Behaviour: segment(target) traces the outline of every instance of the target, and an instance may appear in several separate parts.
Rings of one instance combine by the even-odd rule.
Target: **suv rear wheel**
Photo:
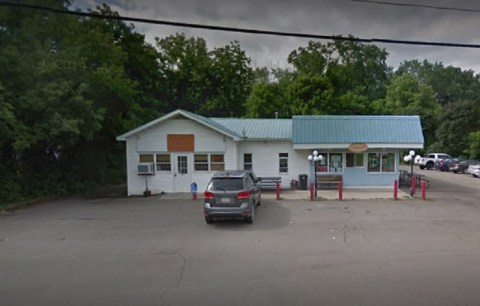
[[[433,163],[432,162],[428,162],[426,165],[426,169],[429,170],[431,170],[433,167]]]
[[[205,216],[205,222],[208,224],[212,224],[213,222],[213,220],[209,217]]]
[[[255,219],[255,205],[252,205],[251,212],[250,216],[245,219],[246,222],[250,224],[254,223]]]

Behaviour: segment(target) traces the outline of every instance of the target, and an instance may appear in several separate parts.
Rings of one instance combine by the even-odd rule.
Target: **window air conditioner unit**
[[[138,166],[138,175],[153,175],[154,173],[154,164],[152,163],[139,163]]]

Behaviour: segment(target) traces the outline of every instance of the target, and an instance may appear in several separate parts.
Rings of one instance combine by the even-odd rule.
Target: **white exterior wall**
[[[196,182],[199,194],[204,191],[211,177],[215,171],[194,171],[194,153],[224,154],[225,170],[244,169],[243,159],[246,152],[252,154],[252,168],[257,176],[277,176],[282,178],[281,188],[290,188],[291,180],[299,180],[299,174],[307,174],[310,182],[313,178],[313,169],[307,159],[312,149],[302,149],[294,150],[292,142],[287,140],[279,141],[248,140],[236,141],[229,137],[192,120],[186,119],[170,119],[128,138],[126,142],[128,195],[142,195],[145,188],[147,179],[149,189],[154,195],[163,192],[190,192],[190,183]],[[343,152],[344,186],[391,186],[394,179],[398,179],[398,164],[399,154],[398,150],[388,150],[397,153],[396,173],[371,174],[366,171],[366,158],[364,168],[346,168],[345,150],[327,150],[331,153],[338,152]],[[158,171],[152,176],[138,176],[137,171],[139,160],[139,154],[160,154],[171,154],[172,171]],[[194,152],[167,152],[167,134],[194,134]],[[189,170],[187,181],[180,190],[175,170],[176,154],[187,155]],[[288,173],[280,173],[279,167],[279,153],[288,153]],[[323,150],[318,147],[319,153]]]
[[[252,153],[252,171],[258,176],[278,176],[282,178],[281,187],[284,188],[290,188],[290,184],[291,180],[299,180],[299,174],[305,174],[309,175],[310,172],[308,159],[309,151],[307,150],[294,150],[292,142],[288,141],[244,141],[239,143],[238,150],[238,168],[243,169],[243,159],[245,153]],[[279,153],[288,153],[288,173],[280,173],[279,168]]]
[[[140,180],[137,173],[138,155],[136,149],[136,138],[129,138],[126,142],[126,152],[127,174],[127,193],[129,196],[135,194],[135,191],[140,191],[136,194],[141,194],[145,189],[145,184],[144,180]]]
[[[137,137],[137,152],[167,152],[167,134],[193,134],[195,138],[195,152],[225,152],[226,144],[223,140],[225,136],[198,123],[187,119],[171,119],[140,133]]]
[[[154,195],[163,192],[189,192],[190,188],[183,190],[175,190],[174,152],[167,152],[167,134],[194,134],[194,146],[195,152],[181,152],[178,154],[188,155],[189,169],[191,175],[190,180],[197,183],[199,192],[203,192],[209,180],[214,172],[204,171],[198,172],[194,171],[193,158],[193,153],[215,153],[224,154],[225,169],[235,169],[237,164],[236,143],[230,138],[203,125],[188,119],[170,119],[127,139],[127,173],[128,195],[142,195],[146,185],[144,180],[147,179],[149,189]],[[149,176],[139,176],[137,173],[137,166],[139,162],[139,154],[156,154],[159,153],[171,153],[172,171],[167,171],[157,172],[153,175]]]

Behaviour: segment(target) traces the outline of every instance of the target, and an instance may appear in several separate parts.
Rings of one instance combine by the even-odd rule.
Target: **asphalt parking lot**
[[[471,185],[452,185],[451,181],[461,180],[428,172],[433,184],[429,189],[429,198],[426,202],[417,198],[408,200],[310,201],[299,200],[289,201],[266,200],[258,210],[256,224],[250,225],[240,222],[223,222],[207,225],[202,218],[202,202],[189,200],[166,200],[156,196],[149,198],[107,198],[91,200],[73,199],[45,203],[29,208],[0,214],[0,305],[480,305],[480,299],[480,191],[477,187],[480,179],[468,181]]]

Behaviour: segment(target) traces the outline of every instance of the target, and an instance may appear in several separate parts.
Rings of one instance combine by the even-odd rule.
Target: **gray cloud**
[[[246,0],[233,2],[221,0],[164,0],[160,1],[150,0],[112,0],[106,2],[114,9],[119,11],[122,15],[174,21],[269,30],[332,35],[352,35],[363,38],[377,38],[453,42],[476,44],[480,43],[477,31],[480,13],[472,13],[411,7],[390,6],[353,2],[345,0],[268,0],[264,1]],[[136,29],[145,34],[151,42],[155,36],[163,37],[180,32],[192,36],[205,38],[210,48],[225,45],[234,40],[238,40],[243,48],[252,59],[253,63],[259,66],[285,67],[288,54],[296,48],[306,45],[308,41],[304,39],[219,32],[143,24],[136,24]],[[416,59],[443,62],[446,66],[451,65],[480,72],[480,50],[472,49],[449,48],[378,44],[390,53],[388,64],[395,67],[404,60]],[[410,1],[394,0],[399,2],[473,9],[480,9],[480,2],[442,0],[438,1]],[[74,6],[90,5],[94,0],[86,0],[82,3],[74,2]]]

